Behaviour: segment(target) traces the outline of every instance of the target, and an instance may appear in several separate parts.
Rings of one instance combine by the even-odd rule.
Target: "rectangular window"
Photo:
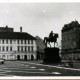
[[[23,46],[21,46],[21,50],[23,53]]]
[[[10,39],[10,44],[12,44],[12,39]]]
[[[23,40],[21,40],[21,44],[23,44]]]
[[[25,51],[27,51],[27,46],[25,46]]]
[[[31,46],[31,50],[33,53],[33,46]]]
[[[33,40],[31,40],[31,44],[33,44]]]
[[[2,51],[5,51],[5,47],[2,47]]]
[[[6,41],[6,44],[8,44],[8,38]]]
[[[18,48],[18,51],[20,51],[20,46],[16,47]]]
[[[30,52],[30,46],[28,46],[28,52]]]
[[[6,50],[7,52],[9,47],[7,45]]]
[[[28,44],[30,44],[30,40],[28,40]]]
[[[17,43],[19,44],[19,39]]]
[[[2,41],[2,44],[4,44],[4,38]]]
[[[12,47],[10,47],[10,51],[12,51]]]
[[[26,41],[25,39],[25,43],[26,45]]]

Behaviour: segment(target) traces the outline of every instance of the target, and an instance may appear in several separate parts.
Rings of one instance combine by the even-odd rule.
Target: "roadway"
[[[0,64],[0,76],[27,76],[25,77],[30,76],[52,76],[50,77],[59,76],[80,76],[80,69],[69,68],[56,66],[50,65],[40,64],[39,62],[35,61],[5,61],[5,63],[4,64]]]

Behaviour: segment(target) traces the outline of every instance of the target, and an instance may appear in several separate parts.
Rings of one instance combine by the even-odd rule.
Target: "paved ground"
[[[63,67],[56,66],[50,65],[39,64],[39,62],[35,61],[5,61],[5,63],[4,64],[0,64],[0,76],[80,76],[80,69],[67,68]]]

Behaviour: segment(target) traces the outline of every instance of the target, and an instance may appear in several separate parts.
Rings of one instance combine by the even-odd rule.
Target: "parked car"
[[[4,64],[4,62],[5,60],[1,58],[0,60],[0,64]]]

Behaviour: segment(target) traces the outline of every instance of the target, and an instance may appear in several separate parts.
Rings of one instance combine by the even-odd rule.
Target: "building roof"
[[[79,25],[78,21],[72,21],[71,23],[67,24],[66,23],[62,29],[62,31],[64,31],[72,29],[74,27],[80,27],[80,23]]]
[[[6,24],[6,27],[0,27],[0,32],[14,32],[14,29],[10,27],[9,28]]]
[[[25,39],[32,40],[36,40],[36,38],[29,34],[25,32],[0,32],[0,39]]]

